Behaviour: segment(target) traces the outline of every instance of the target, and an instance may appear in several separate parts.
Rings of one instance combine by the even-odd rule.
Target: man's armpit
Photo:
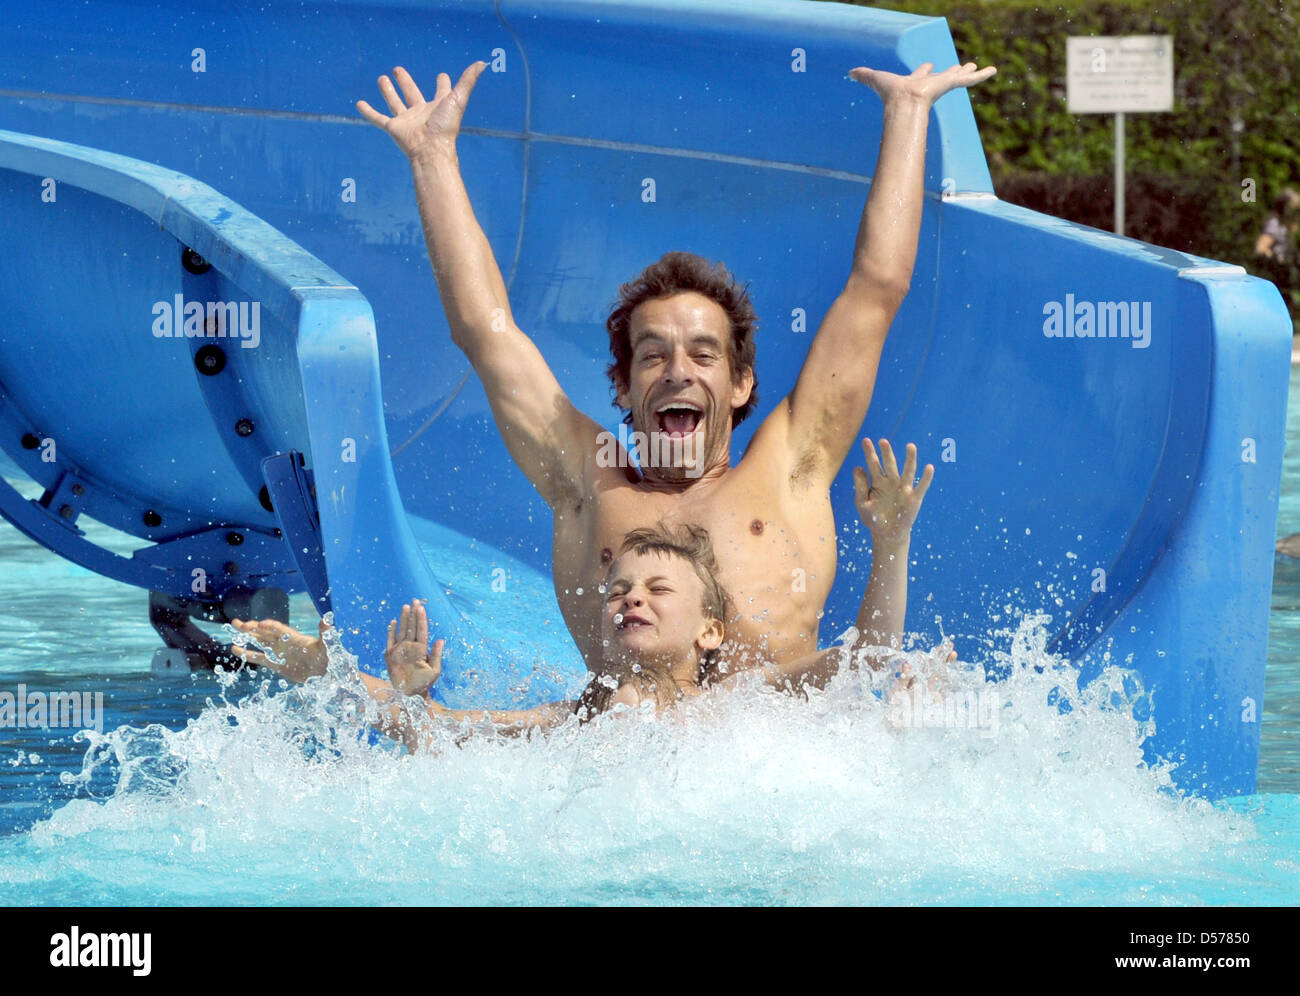
[[[559,425],[556,432],[546,439],[539,469],[546,477],[547,487],[538,489],[552,510],[576,511],[594,492],[594,470],[597,459],[595,440],[600,428],[595,422],[573,407],[569,418]]]
[[[823,409],[818,415],[816,421],[812,427],[796,435],[792,433],[789,444],[791,462],[788,480],[792,491],[804,491],[813,487],[828,487],[832,474],[829,467],[830,458],[825,442],[835,425],[835,419],[829,410]],[[792,417],[791,426],[796,424]]]

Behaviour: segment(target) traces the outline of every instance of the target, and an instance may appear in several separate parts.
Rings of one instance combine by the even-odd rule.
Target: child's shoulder
[[[642,693],[636,682],[624,682],[614,691],[609,700],[608,707],[612,708],[619,705],[635,708],[639,706],[643,700]]]

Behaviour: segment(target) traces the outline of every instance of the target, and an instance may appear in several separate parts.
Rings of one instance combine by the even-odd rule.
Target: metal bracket
[[[306,468],[303,456],[299,451],[292,450],[263,459],[261,466],[269,497],[283,535],[317,611],[322,615],[331,610],[330,588],[321,539],[321,528],[312,472]]]

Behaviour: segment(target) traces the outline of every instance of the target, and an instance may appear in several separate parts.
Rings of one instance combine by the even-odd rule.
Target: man
[[[734,669],[792,660],[816,652],[819,620],[836,572],[836,541],[829,489],[865,418],[886,336],[910,284],[921,221],[926,134],[931,104],[949,90],[976,84],[997,71],[968,64],[934,74],[928,62],[906,76],[858,67],[849,76],[877,91],[884,105],[880,155],[844,288],[824,318],[793,391],[762,422],[739,465],[729,465],[731,431],[750,406],[754,391],[752,308],[727,276],[687,254],[670,254],[623,289],[623,303],[609,321],[617,403],[629,411],[635,432],[668,440],[669,460],[643,459],[640,475],[607,458],[608,433],[569,401],[537,347],[514,322],[503,278],[470,204],[459,169],[455,143],[467,101],[486,63],[476,61],[453,88],[447,74],[438,74],[435,98],[428,102],[405,69],[379,82],[392,117],[359,100],[357,107],[367,120],[386,131],[409,158],[429,253],[453,339],[479,373],[507,450],[554,512],[553,569],[558,604],[589,669],[597,670],[601,656],[600,602],[591,598],[628,532],[658,521],[696,523],[711,535],[722,583],[736,604],[721,657]]]

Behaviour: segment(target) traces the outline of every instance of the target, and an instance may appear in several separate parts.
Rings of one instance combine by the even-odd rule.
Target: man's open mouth
[[[674,400],[659,407],[655,413],[660,431],[671,437],[684,437],[694,433],[703,417],[704,411],[702,407],[692,402],[681,400]]]

